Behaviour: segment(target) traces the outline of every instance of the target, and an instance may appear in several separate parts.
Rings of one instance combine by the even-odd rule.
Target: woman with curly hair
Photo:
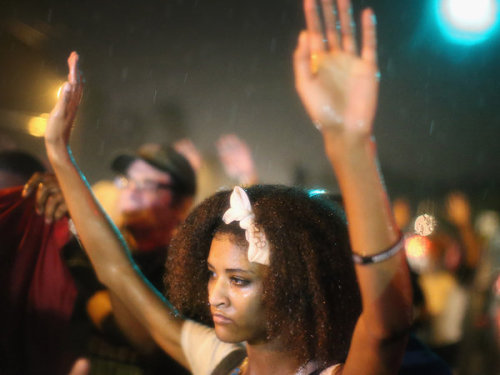
[[[84,246],[92,261],[98,276],[123,307],[120,320],[124,325],[129,312],[167,353],[195,374],[395,374],[400,364],[411,320],[411,290],[401,236],[396,228],[379,172],[372,130],[377,101],[378,79],[374,14],[368,8],[361,15],[362,41],[361,53],[357,53],[349,0],[337,0],[335,13],[333,0],[322,0],[320,13],[314,0],[304,0],[307,30],[301,33],[294,58],[296,88],[309,115],[322,134],[326,153],[339,182],[349,223],[348,231],[341,211],[325,198],[296,189],[279,186],[257,186],[218,193],[201,204],[189,217],[172,243],[167,264],[167,300],[146,283],[128,255],[126,246],[95,202],[75,164],[68,147],[71,127],[83,89],[76,68],[77,54],[71,55],[69,80],[49,119],[45,139],[48,156],[58,178],[70,212]]]
[[[269,261],[254,261],[257,265],[254,271],[262,276],[263,291],[261,301],[264,313],[260,319],[265,322],[264,331],[268,337],[280,337],[281,341],[289,343],[289,350],[304,364],[311,358],[325,363],[345,360],[355,321],[361,310],[361,303],[350,251],[346,225],[341,209],[322,195],[311,196],[305,191],[290,187],[267,185],[258,185],[242,190],[237,187],[235,191],[246,195],[250,198],[253,224],[265,230],[264,252],[269,252]],[[225,323],[223,318],[231,316],[222,309],[214,308],[220,303],[224,306],[224,300],[219,301],[216,294],[208,295],[207,285],[211,285],[216,277],[215,263],[211,249],[214,243],[232,243],[245,250],[250,251],[246,235],[239,222],[226,223],[222,219],[229,208],[231,192],[225,191],[216,194],[199,205],[189,217],[171,245],[167,267],[166,287],[168,299],[184,315],[213,326],[212,314],[221,315],[221,324],[215,326],[216,332],[221,339],[233,326]],[[245,289],[254,281],[250,274],[240,271],[230,275],[230,283]],[[243,336],[237,341],[246,341]]]

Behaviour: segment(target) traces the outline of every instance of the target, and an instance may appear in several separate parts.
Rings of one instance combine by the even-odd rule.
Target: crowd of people
[[[406,235],[406,248],[408,261],[414,276],[414,292],[418,293],[414,300],[416,311],[414,326],[415,333],[455,370],[462,374],[472,374],[477,373],[494,374],[499,365],[495,352],[499,346],[498,335],[499,330],[498,319],[498,248],[495,244],[498,236],[498,214],[492,211],[480,212],[474,215],[469,199],[463,192],[451,191],[440,198],[421,200],[413,211],[408,199],[401,197],[394,200],[393,209],[399,226]]]
[[[379,172],[373,129],[379,84],[375,14],[366,8],[360,16],[361,42],[357,45],[349,0],[303,0],[307,29],[301,32],[293,59],[296,89],[306,112],[324,140],[324,151],[340,189],[340,196],[296,187],[261,184],[248,145],[235,135],[223,135],[216,144],[222,166],[237,185],[230,189],[218,191],[194,207],[198,173],[203,159],[189,139],[166,145],[151,142],[132,152],[119,155],[110,166],[115,176],[112,185],[100,185],[92,191],[71,152],[70,135],[84,89],[76,52],[68,58],[69,78],[47,122],[45,142],[51,173],[39,162],[20,152],[0,152],[0,230],[3,236],[1,281],[9,287],[2,292],[0,364],[1,374],[239,374],[243,375],[266,374],[448,374],[470,368],[481,353],[469,346],[469,366],[461,357],[469,336],[498,348],[500,323],[498,265],[499,244],[498,216],[488,212],[480,229],[473,226],[470,204],[464,194],[450,193],[442,213],[434,203],[426,201],[413,211],[407,199],[396,199],[391,205]],[[494,355],[480,372],[486,374],[496,366]],[[494,327],[478,335],[475,326]]]

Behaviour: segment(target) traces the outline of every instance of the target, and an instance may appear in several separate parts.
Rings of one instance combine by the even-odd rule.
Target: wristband
[[[353,261],[357,264],[364,265],[382,262],[390,258],[400,251],[400,250],[404,248],[405,241],[405,237],[401,234],[399,238],[394,245],[387,249],[383,251],[376,254],[372,255],[363,256],[355,253],[352,254]]]

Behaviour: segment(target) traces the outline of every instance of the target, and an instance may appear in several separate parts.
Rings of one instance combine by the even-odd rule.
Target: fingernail
[[[377,25],[377,21],[376,16],[374,13],[371,15],[371,22],[375,25]]]

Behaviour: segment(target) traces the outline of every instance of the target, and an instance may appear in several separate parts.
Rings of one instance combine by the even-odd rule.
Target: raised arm
[[[68,60],[70,71],[67,82],[63,87],[62,93],[48,120],[45,138],[47,154],[58,180],[68,208],[84,247],[92,262],[100,281],[110,289],[127,307],[131,312],[146,328],[161,347],[176,360],[187,367],[187,363],[180,346],[180,335],[182,320],[176,318],[169,309],[167,301],[146,281],[131,259],[126,245],[116,228],[106,216],[93,196],[84,177],[79,171],[71,154],[69,143],[71,128],[77,112],[83,89],[81,77],[77,67],[78,55],[73,52]]]
[[[304,0],[307,30],[301,33],[294,58],[296,88],[310,117],[323,136],[326,153],[331,163],[339,184],[345,204],[353,253],[368,258],[392,248],[397,251],[400,235],[392,215],[388,199],[377,164],[376,147],[372,132],[372,127],[376,110],[378,90],[378,73],[376,53],[376,27],[374,13],[369,9],[365,9],[361,16],[362,41],[361,52],[357,52],[350,1],[346,0],[337,0],[337,13],[332,0],[321,0],[321,9],[317,8],[315,0]],[[355,265],[362,295],[363,311],[357,323],[343,374],[389,374],[396,373],[402,357],[411,320],[411,287],[404,252],[400,251],[378,263]],[[340,21],[340,31],[336,26],[336,21]]]
[[[219,159],[227,175],[235,180],[242,185],[250,185],[258,183],[258,176],[256,168],[250,148],[246,143],[246,142],[234,134],[226,134],[221,136],[220,136],[216,143]]]

